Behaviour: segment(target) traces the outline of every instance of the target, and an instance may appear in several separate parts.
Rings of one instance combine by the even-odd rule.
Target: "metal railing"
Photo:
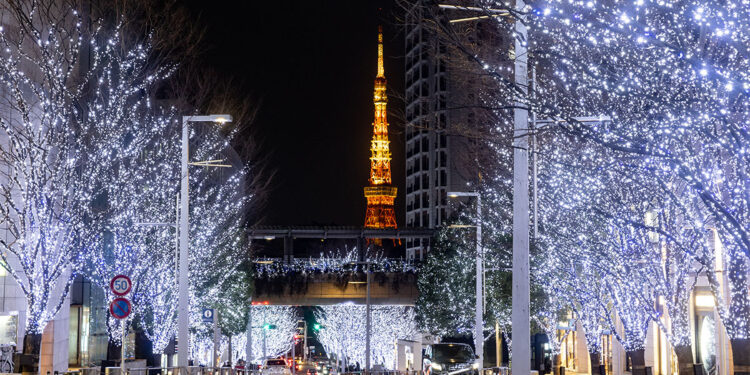
[[[153,375],[157,374],[166,375],[260,375],[260,371],[252,369],[242,369],[230,367],[214,367],[191,366],[187,367],[157,367],[135,368],[126,368],[124,374],[117,374],[120,375]]]
[[[332,372],[332,374],[339,375],[426,375],[425,371],[417,370],[407,371],[385,370],[380,371],[358,371]],[[478,371],[472,369],[468,369],[461,374],[469,375],[473,374],[484,375],[511,375],[509,367],[488,367]],[[434,375],[433,371],[432,375]]]
[[[201,366],[177,367],[135,367],[131,368],[127,367],[124,370],[120,367],[106,367],[104,373],[107,375],[203,375],[260,375],[260,371],[256,369],[245,369],[225,367],[205,367]],[[82,368],[75,371],[61,372],[55,371],[54,375],[102,375],[102,367],[91,367],[89,368]],[[52,375],[48,371],[47,375]]]
[[[510,375],[510,368],[508,367],[488,367],[490,368],[486,368],[482,369],[482,375]]]
[[[244,369],[228,367],[214,367],[190,366],[188,367],[155,367],[125,368],[123,373],[121,367],[106,367],[106,375],[218,375],[262,375],[262,371],[258,369]],[[425,372],[420,370],[404,371],[388,370],[366,371],[349,371],[339,372],[334,370],[329,374],[334,375],[425,375]],[[102,367],[92,367],[90,368],[82,368],[76,371],[60,372],[55,371],[54,375],[100,375],[102,371]],[[479,375],[511,375],[509,367],[489,367],[478,371]],[[304,371],[297,371],[297,375],[301,375],[305,373]],[[48,371],[48,375],[52,375]]]

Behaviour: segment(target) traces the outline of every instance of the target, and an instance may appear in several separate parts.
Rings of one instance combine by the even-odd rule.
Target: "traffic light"
[[[321,327],[322,326],[318,323],[316,323],[313,325],[313,329],[316,331],[319,331]]]
[[[264,324],[263,329],[266,330],[276,329],[277,327],[276,325],[270,324],[266,323],[268,324]]]

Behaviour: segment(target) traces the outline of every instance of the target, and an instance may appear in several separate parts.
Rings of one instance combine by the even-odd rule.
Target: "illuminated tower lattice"
[[[369,186],[364,187],[364,194],[367,200],[367,206],[365,222],[365,228],[397,228],[394,209],[394,200],[397,194],[397,188],[391,185],[391,171],[390,167],[391,157],[388,135],[388,125],[386,115],[387,98],[386,93],[386,81],[383,62],[383,46],[382,27],[379,27],[378,42],[378,65],[374,88],[374,96],[375,116],[373,124],[373,137],[371,143],[371,168],[369,182]]]

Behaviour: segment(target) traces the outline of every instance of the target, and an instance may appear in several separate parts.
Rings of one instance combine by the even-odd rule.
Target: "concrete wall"
[[[70,309],[69,296],[53,321],[50,321],[44,329],[39,367],[41,375],[52,374],[56,371],[64,372],[68,370],[69,334],[70,327],[69,323]]]

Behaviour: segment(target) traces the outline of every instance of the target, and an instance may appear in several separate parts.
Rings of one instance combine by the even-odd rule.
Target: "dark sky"
[[[208,63],[244,82],[243,89],[248,96],[263,99],[254,127],[255,134],[267,163],[276,173],[263,215],[265,225],[310,225],[314,224],[363,225],[365,203],[362,188],[367,184],[373,116],[373,82],[376,72],[377,44],[377,25],[384,25],[385,66],[389,89],[389,119],[391,135],[393,183],[398,187],[397,220],[402,226],[404,218],[404,141],[402,120],[403,104],[397,97],[403,92],[404,47],[397,6],[394,1],[374,0],[242,1],[215,0],[189,0],[190,6],[207,26]]]

